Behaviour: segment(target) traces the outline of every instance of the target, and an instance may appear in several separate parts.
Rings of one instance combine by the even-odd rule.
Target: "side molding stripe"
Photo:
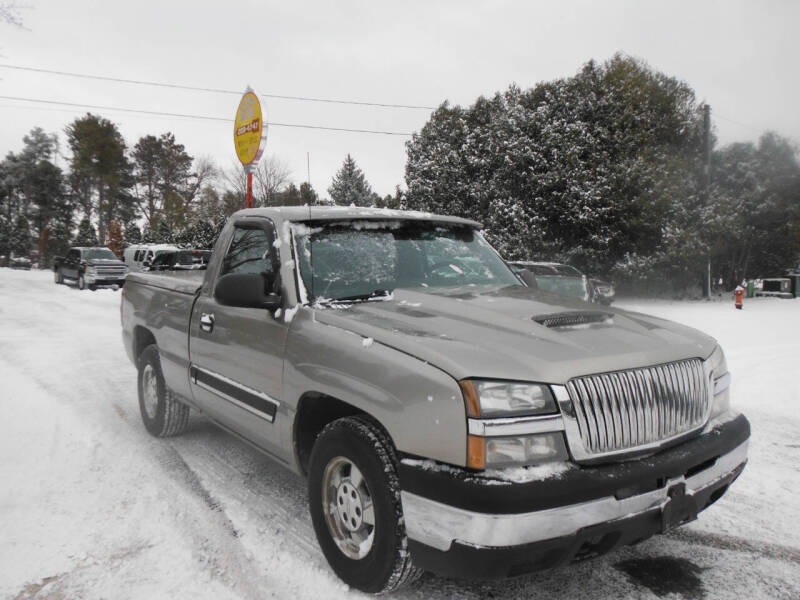
[[[191,381],[197,385],[250,412],[273,423],[279,402],[268,395],[243,385],[216,373],[191,365],[190,370]]]

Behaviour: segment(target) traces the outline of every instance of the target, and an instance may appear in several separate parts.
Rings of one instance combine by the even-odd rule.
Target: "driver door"
[[[216,279],[230,273],[264,273],[265,285],[275,280],[281,262],[274,247],[275,229],[271,221],[265,218],[246,218],[236,222],[222,263],[211,286],[203,291],[195,304],[190,327],[190,378],[193,395],[197,404],[213,418],[260,447],[280,457],[284,454],[280,449],[279,430],[274,421],[287,416],[281,402],[283,359],[289,325],[266,309],[233,307],[220,304],[213,295]]]

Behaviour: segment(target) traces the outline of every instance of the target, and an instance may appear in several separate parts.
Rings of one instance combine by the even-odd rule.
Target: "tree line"
[[[800,167],[795,144],[773,132],[766,132],[757,143],[736,143],[720,148],[704,136],[703,108],[689,84],[654,70],[640,60],[618,54],[603,64],[588,62],[575,76],[543,83],[525,91],[515,86],[466,107],[441,105],[407,144],[405,207],[464,216],[483,222],[489,238],[506,258],[561,261],[613,279],[639,292],[701,290],[710,262],[713,280],[729,290],[746,277],[778,276],[800,263]]]
[[[779,275],[800,262],[800,165],[795,144],[773,132],[766,132],[757,143],[737,143],[718,148],[714,136],[705,136],[703,107],[689,85],[628,56],[617,55],[602,64],[590,61],[575,75],[523,89],[515,85],[464,108],[443,103],[406,145],[405,189],[383,197],[374,192],[355,160],[348,154],[323,198],[306,182],[296,186],[286,165],[275,156],[261,160],[254,175],[254,198],[257,206],[331,204],[415,209],[468,217],[483,222],[488,239],[509,259],[559,260],[642,292],[700,290],[710,262],[714,281],[730,289],[745,277]],[[70,155],[63,171],[58,165],[58,137],[35,128],[24,138],[21,152],[8,154],[0,164],[0,255],[36,255],[43,266],[71,245],[107,244],[116,251],[137,242],[174,242],[196,247],[211,247],[226,217],[245,205],[245,174],[241,164],[222,169],[206,157],[193,158],[171,133],[144,136],[130,149],[114,123],[91,113],[74,120],[64,131]]]

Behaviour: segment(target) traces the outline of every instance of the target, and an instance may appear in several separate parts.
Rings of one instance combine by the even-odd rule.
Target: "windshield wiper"
[[[394,291],[391,290],[377,289],[368,293],[342,297],[331,299],[325,299],[324,303],[342,303],[361,302],[365,302],[376,299],[390,297]],[[317,299],[318,302],[323,300],[321,299]]]

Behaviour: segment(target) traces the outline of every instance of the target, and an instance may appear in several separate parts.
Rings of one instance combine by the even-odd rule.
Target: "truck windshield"
[[[301,276],[311,300],[364,299],[380,298],[397,288],[429,288],[458,287],[470,285],[498,287],[523,284],[477,231],[468,227],[408,221],[374,222],[365,221],[298,224],[293,229],[297,246]]]
[[[118,260],[115,254],[111,250],[104,248],[91,248],[83,251],[83,258],[86,260]]]

